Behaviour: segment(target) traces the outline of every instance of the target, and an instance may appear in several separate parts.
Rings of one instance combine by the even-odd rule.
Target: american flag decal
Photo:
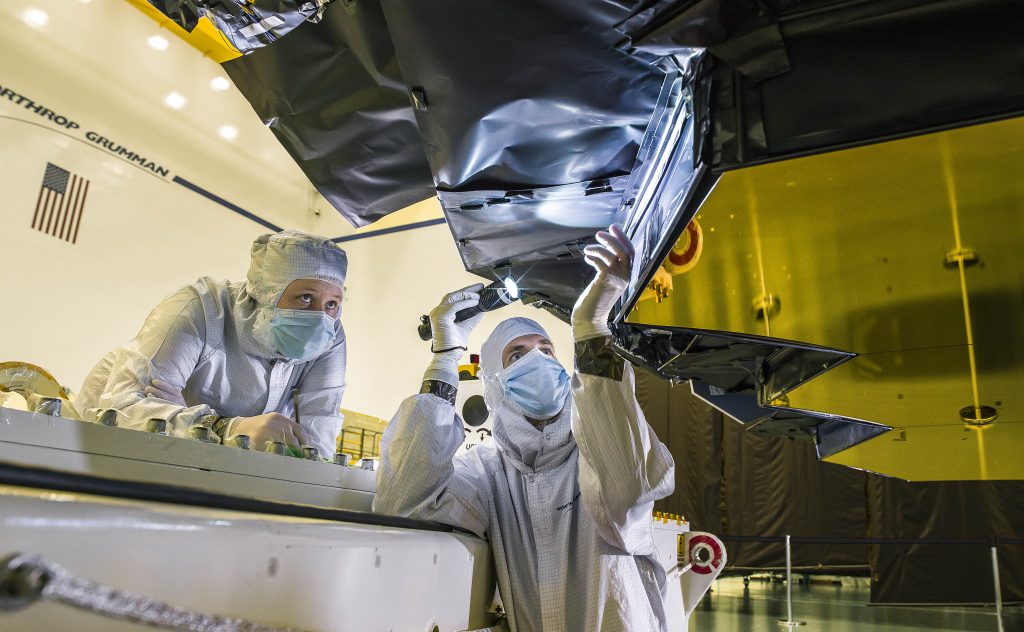
[[[51,163],[47,163],[46,169],[40,189],[32,222],[32,228],[72,243],[76,243],[83,210],[89,187],[89,181]]]

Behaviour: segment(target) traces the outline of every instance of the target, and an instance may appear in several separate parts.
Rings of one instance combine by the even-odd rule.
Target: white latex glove
[[[250,437],[250,445],[253,450],[264,451],[267,441],[278,441],[286,443],[290,447],[297,449],[308,443],[308,438],[304,429],[292,419],[278,413],[266,413],[258,416],[240,418],[233,422],[226,433],[228,437],[239,435],[246,435]]]
[[[588,246],[584,249],[585,260],[596,270],[595,276],[579,298],[574,307],[571,318],[574,339],[578,340],[598,336],[611,335],[608,322],[612,309],[627,287],[630,279],[632,262],[635,252],[630,240],[620,228],[613,224],[607,232],[599,231],[596,235],[599,244]]]
[[[484,287],[483,283],[478,283],[445,295],[441,301],[431,312],[429,316],[432,330],[432,339],[431,348],[434,353],[439,353],[458,349],[467,350],[469,334],[482,319],[482,313],[459,323],[454,322],[455,316],[458,311],[477,305],[480,299],[480,293]]]
[[[153,379],[150,386],[145,387],[144,391],[147,397],[152,397],[164,400],[183,407],[187,406],[182,394],[182,389],[176,387],[160,379]]]

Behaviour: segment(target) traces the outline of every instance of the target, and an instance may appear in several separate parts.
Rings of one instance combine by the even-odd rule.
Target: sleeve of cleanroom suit
[[[162,399],[146,396],[143,389],[154,379],[159,378],[178,388],[183,388],[199,363],[206,346],[206,322],[200,299],[192,288],[183,288],[163,300],[150,314],[135,340],[113,353],[109,376],[98,399],[98,409],[113,408],[120,411],[119,426],[142,429],[146,419],[154,417],[167,420],[169,428],[179,431],[194,423],[202,416],[217,413],[205,404],[184,407]]]
[[[573,399],[572,430],[579,448],[579,482],[583,506],[595,523],[599,534],[610,544],[632,555],[650,555],[654,550],[651,516],[654,501],[671,494],[674,488],[674,461],[666,446],[662,444],[646,421],[635,396],[632,367],[611,351],[611,337],[602,336],[576,342],[576,371],[573,381],[572,395]]]
[[[343,417],[340,412],[341,401],[346,387],[345,377],[346,369],[346,341],[337,343],[329,352],[306,365],[298,385],[298,401],[300,423],[307,432],[310,444],[318,450],[321,457],[330,458],[335,452],[337,438],[342,426]]]
[[[488,523],[489,503],[479,459],[473,450],[453,458],[465,435],[462,422],[451,403],[433,394],[419,394],[404,400],[385,432],[381,442],[381,464],[377,477],[377,489],[373,509],[378,513],[436,521],[462,528],[484,537]]]

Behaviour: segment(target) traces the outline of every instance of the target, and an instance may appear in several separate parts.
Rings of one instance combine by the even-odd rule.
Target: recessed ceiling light
[[[28,7],[21,14],[22,20],[29,26],[35,28],[41,28],[47,25],[49,20],[49,15],[43,10],[33,7]]]
[[[149,37],[147,41],[150,46],[156,50],[162,51],[168,49],[169,43],[167,39],[159,35],[154,35]]]
[[[174,109],[182,109],[186,105],[187,101],[185,97],[179,93],[175,92],[171,92],[165,98],[165,103],[170,107]]]
[[[232,140],[236,138],[238,134],[237,128],[229,125],[223,125],[218,129],[218,133],[223,139],[228,140]]]
[[[218,76],[211,80],[210,84],[211,88],[217,91],[222,91],[226,90],[231,86],[230,82],[226,78]]]

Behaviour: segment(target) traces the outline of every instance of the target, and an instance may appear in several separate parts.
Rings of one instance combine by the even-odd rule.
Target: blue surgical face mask
[[[547,419],[559,413],[563,407],[570,388],[569,377],[562,365],[553,357],[545,354],[538,349],[533,349],[520,359],[502,370],[498,377],[505,394],[520,407],[526,416],[536,419]]]
[[[318,357],[328,350],[335,340],[338,324],[338,320],[331,317],[322,311],[314,311],[278,308],[274,308],[274,313],[271,323],[271,329],[278,349],[282,355],[295,360],[310,360]]]

